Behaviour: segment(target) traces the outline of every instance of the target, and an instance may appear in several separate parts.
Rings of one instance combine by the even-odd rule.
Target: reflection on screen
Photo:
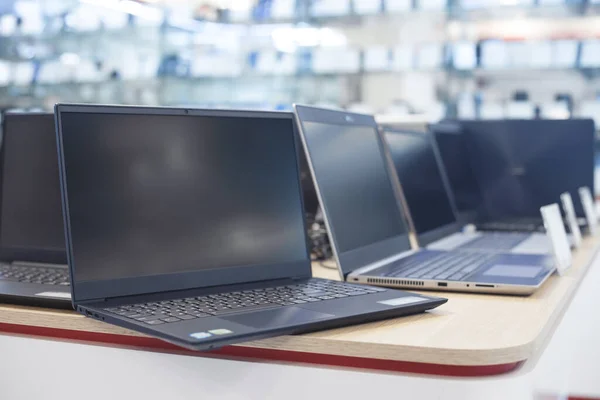
[[[386,132],[385,137],[390,149],[392,157],[417,233],[421,234],[456,222],[450,199],[442,178],[432,144],[424,134],[414,133]]]
[[[317,182],[340,252],[349,251],[406,233],[400,210],[385,165],[384,157],[379,144],[376,131],[372,127],[335,125],[312,122],[303,122],[304,131]]]
[[[77,281],[101,280],[194,271],[227,267],[300,261],[307,259],[307,253],[292,119],[112,114],[74,113],[62,112],[61,118],[75,274]]]
[[[25,250],[65,251],[64,234],[54,122],[54,116],[49,114],[6,115],[3,143],[1,221],[0,227],[1,247],[6,248]]]

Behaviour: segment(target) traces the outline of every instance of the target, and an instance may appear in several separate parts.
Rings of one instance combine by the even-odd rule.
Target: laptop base
[[[549,272],[539,285],[533,286],[502,284],[493,283],[488,284],[472,282],[452,281],[417,280],[397,278],[385,278],[373,276],[362,276],[349,278],[349,282],[380,286],[385,287],[408,290],[440,291],[447,292],[456,292],[503,295],[529,296],[539,289],[551,274]]]
[[[151,325],[115,314],[109,310],[123,306],[113,299],[109,303],[77,305],[77,311],[95,319],[158,337],[171,343],[195,350],[210,350],[245,340],[256,340],[279,335],[303,333],[419,313],[436,307],[446,302],[446,299],[392,290],[382,290],[377,288],[364,295],[327,299],[322,301],[275,307],[264,310],[246,312],[242,311],[224,315],[209,316],[156,325]],[[148,304],[148,300],[144,301],[139,295],[134,302],[129,298],[127,304]],[[367,291],[367,287],[338,282],[336,284]],[[293,284],[303,284],[313,282],[328,282],[320,279],[304,279]],[[254,290],[268,289],[274,286],[255,285]],[[200,297],[211,296],[205,290]],[[175,299],[188,299],[178,295]],[[247,285],[244,291],[251,290]]]
[[[18,305],[36,307],[64,309],[73,310],[71,299],[70,290],[70,286],[43,285],[15,282],[0,280],[0,302]]]

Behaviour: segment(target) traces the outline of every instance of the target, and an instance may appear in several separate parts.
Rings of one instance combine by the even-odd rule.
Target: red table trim
[[[600,400],[600,398],[584,397],[573,396],[569,396],[568,399],[569,400]]]
[[[235,358],[256,361],[274,361],[327,366],[394,372],[461,377],[476,377],[500,375],[510,372],[518,368],[525,361],[497,365],[481,366],[462,366],[420,363],[323,354],[237,346],[229,346],[209,352],[197,352],[181,348],[177,346],[155,338],[112,334],[23,325],[0,323],[0,332],[34,336],[38,336],[98,344],[117,346],[155,351],[166,351],[172,353],[204,357],[222,357]]]

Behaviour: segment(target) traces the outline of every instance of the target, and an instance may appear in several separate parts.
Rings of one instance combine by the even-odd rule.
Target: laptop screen
[[[461,126],[457,123],[438,123],[440,124],[431,125],[429,129],[434,135],[441,159],[446,172],[457,210],[461,216],[467,217],[464,223],[472,223],[476,218],[478,212],[480,212],[483,205],[483,199],[475,176],[470,165],[469,155],[466,141]]]
[[[0,213],[0,241],[3,252],[8,253],[22,261],[56,262],[65,263],[66,259],[59,178],[54,119],[53,114],[5,114],[2,147],[2,193]]]
[[[59,111],[67,192],[74,277],[77,282],[160,276],[184,273],[212,272],[175,283],[169,279],[154,281],[146,289],[167,289],[171,282],[175,288],[210,286],[241,281],[254,281],[294,276],[298,271],[288,267],[290,263],[301,263],[305,274],[310,274],[292,115],[287,113],[262,113],[240,112],[221,115],[205,111],[203,115],[179,115],[175,112],[153,109],[118,107],[101,107],[108,112],[94,112],[94,107],[79,107],[83,112]]]
[[[305,121],[304,128],[312,161],[328,215],[334,228],[338,247],[342,252],[358,248],[405,233],[406,229],[403,224],[391,183],[385,169],[385,162],[377,140],[376,132],[371,127],[332,125]]]
[[[407,229],[386,164],[385,152],[373,117],[301,106],[295,107],[302,126],[303,137],[317,188],[342,272],[348,273],[360,267],[409,249],[410,245],[407,236]]]
[[[486,214],[492,218],[519,217],[540,217],[539,207],[558,202],[562,193],[567,191],[576,199],[578,188],[584,186],[594,189],[594,143],[595,139],[594,124],[592,120],[574,119],[572,120],[513,120],[491,121],[466,121],[462,122],[467,137],[471,162],[474,172],[481,187],[486,206]],[[584,215],[583,208],[578,201],[575,210],[580,217]]]
[[[442,175],[431,139],[428,135],[422,132],[412,132],[392,130],[386,130],[385,135],[390,151],[417,234],[420,235],[457,222],[447,188]]]

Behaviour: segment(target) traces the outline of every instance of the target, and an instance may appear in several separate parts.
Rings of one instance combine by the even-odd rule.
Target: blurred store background
[[[600,0],[157,0],[0,0],[0,108],[48,108],[58,101],[181,106],[289,109],[293,102],[340,107],[377,114],[380,120],[394,119],[434,121],[444,118],[547,118],[592,117],[600,127]]]

